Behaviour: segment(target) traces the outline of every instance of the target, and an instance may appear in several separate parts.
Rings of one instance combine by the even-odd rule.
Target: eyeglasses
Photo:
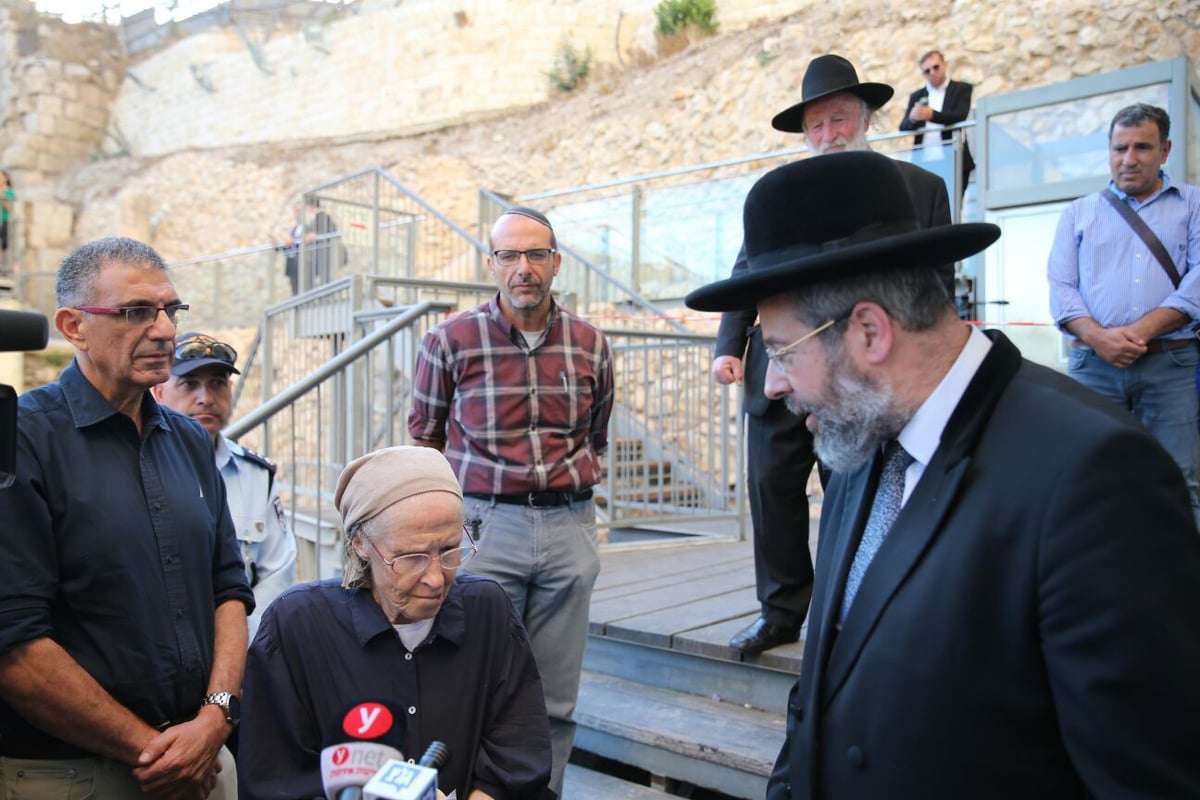
[[[410,575],[424,573],[427,569],[435,557],[443,569],[457,569],[477,554],[478,548],[474,545],[466,545],[441,551],[433,555],[422,553],[401,554],[390,559],[386,558],[373,541],[368,538],[368,542],[378,555],[383,563],[390,567],[395,574],[402,575]]]
[[[769,348],[764,348],[769,361],[774,363],[780,370],[787,366],[784,359],[803,343],[842,321],[849,318],[851,312],[846,312],[835,317],[818,326],[788,345],[773,351]]]
[[[549,263],[551,256],[558,251],[553,248],[536,248],[527,250],[494,250],[491,255],[500,266],[509,267],[515,266],[519,263],[521,256],[525,256],[530,265],[539,266]]]
[[[237,359],[237,352],[229,345],[205,335],[194,335],[178,341],[175,352],[175,360],[179,361],[206,358],[216,359],[230,366],[234,366]]]
[[[942,66],[939,62],[926,67],[922,68],[922,74],[928,75],[932,73],[940,70]]]
[[[187,304],[173,304],[164,307],[146,306],[113,307],[91,306],[77,306],[76,309],[87,313],[109,316],[124,316],[127,323],[136,327],[143,327],[152,324],[157,318],[159,312],[163,312],[171,324],[177,326],[180,321],[186,317],[186,313],[191,307]]]

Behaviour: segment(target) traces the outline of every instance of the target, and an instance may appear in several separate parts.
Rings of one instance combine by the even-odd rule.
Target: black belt
[[[499,504],[523,505],[533,508],[547,508],[558,507],[588,500],[593,497],[593,490],[589,488],[578,492],[536,491],[524,494],[496,494],[490,495],[469,493],[465,496]]]
[[[32,741],[22,736],[2,735],[0,739],[0,757],[28,759],[33,760],[72,760],[99,756],[76,746],[54,739],[36,738]]]

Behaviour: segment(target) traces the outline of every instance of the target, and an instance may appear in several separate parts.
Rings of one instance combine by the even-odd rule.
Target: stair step
[[[784,740],[786,715],[641,684],[585,669],[574,717],[577,724],[576,747],[644,769],[655,775],[679,779],[741,798],[760,798],[765,794],[766,779]]]
[[[567,764],[562,797],[575,799],[592,798],[596,800],[661,800],[672,796],[655,789],[626,781],[610,775],[573,764]]]

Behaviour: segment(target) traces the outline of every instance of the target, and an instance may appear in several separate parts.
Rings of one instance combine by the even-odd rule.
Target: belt
[[[1157,338],[1150,341],[1147,346],[1148,352],[1163,352],[1181,349],[1187,347],[1193,346],[1197,343],[1197,339],[1193,338],[1179,339],[1167,339]],[[1077,338],[1071,341],[1071,348],[1085,348],[1090,347]]]
[[[593,497],[593,490],[589,488],[578,492],[538,491],[521,494],[495,494],[491,495],[467,493],[466,496],[499,504],[523,505],[536,509],[558,507],[588,500]]]
[[[2,735],[0,739],[0,757],[36,760],[64,760],[97,757],[97,755],[60,740],[37,737],[32,741],[20,736]]]

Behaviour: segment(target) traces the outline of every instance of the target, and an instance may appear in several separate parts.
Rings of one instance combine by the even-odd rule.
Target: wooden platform
[[[742,661],[742,655],[728,647],[729,638],[756,619],[761,609],[756,597],[752,542],[736,540],[736,523],[728,522],[729,537],[707,536],[678,537],[663,542],[601,548],[602,568],[593,593],[590,616],[590,634],[717,659]],[[806,629],[802,629],[800,641],[743,660],[770,668],[798,674]],[[816,527],[815,516],[810,528],[810,549],[815,549]]]

